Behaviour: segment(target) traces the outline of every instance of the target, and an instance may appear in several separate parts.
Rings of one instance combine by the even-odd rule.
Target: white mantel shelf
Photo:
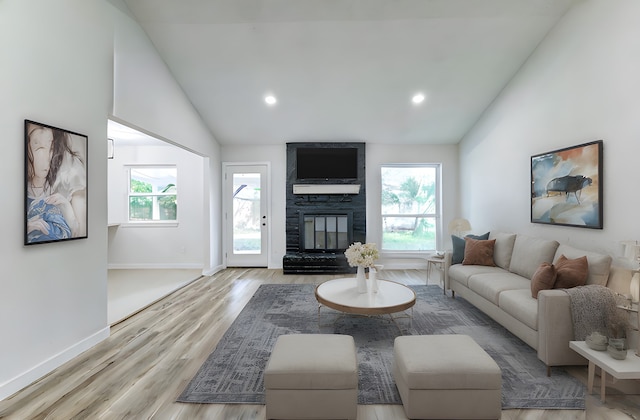
[[[359,194],[360,188],[360,184],[293,184],[293,194]]]

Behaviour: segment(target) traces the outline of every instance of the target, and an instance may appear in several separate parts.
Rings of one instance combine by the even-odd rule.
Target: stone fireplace
[[[304,273],[352,273],[356,270],[348,265],[343,253],[352,242],[366,242],[365,147],[364,143],[287,143],[286,236],[287,253],[283,258],[283,270],[285,274]],[[357,148],[357,177],[346,179],[335,178],[329,179],[299,179],[297,170],[296,151],[298,147],[311,148]]]

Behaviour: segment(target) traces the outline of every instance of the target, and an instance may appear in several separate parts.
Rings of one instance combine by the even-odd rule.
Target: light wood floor
[[[107,309],[109,325],[113,325],[127,318],[153,303],[188,284],[201,276],[202,270],[190,269],[108,269],[108,302]]]
[[[265,411],[262,405],[233,405],[187,404],[174,402],[260,284],[267,283],[318,283],[337,276],[283,275],[281,270],[251,269],[227,269],[211,277],[203,277],[113,327],[109,338],[18,393],[0,402],[0,418],[17,419],[264,419]],[[597,396],[587,396],[587,410],[503,410],[502,418],[507,420],[552,419],[640,419],[640,395],[624,395],[613,386],[607,389],[607,403],[601,404]],[[400,405],[363,405],[358,407],[358,420],[383,420],[406,419]],[[380,277],[410,284],[424,284],[425,270],[384,270]],[[572,368],[572,373],[586,381],[586,367]]]

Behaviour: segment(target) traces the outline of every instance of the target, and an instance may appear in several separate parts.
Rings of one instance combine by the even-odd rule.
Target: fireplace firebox
[[[323,252],[340,250],[344,250],[350,245],[352,217],[348,214],[302,214],[302,239],[300,242],[301,247],[300,252]]]

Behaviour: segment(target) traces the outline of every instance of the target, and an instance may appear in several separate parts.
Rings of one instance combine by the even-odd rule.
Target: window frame
[[[154,202],[154,207],[158,198],[168,196],[176,196],[176,206],[179,200],[178,185],[178,168],[176,164],[132,164],[130,165],[125,165],[126,173],[126,198],[125,202],[127,218],[125,225],[134,226],[139,226],[155,227],[159,226],[166,227],[178,226],[179,218],[178,212],[175,219],[171,220],[131,220],[131,214],[130,199],[133,197],[152,197]],[[132,171],[137,169],[175,169],[175,192],[168,192],[164,193],[160,192],[141,193],[131,192]]]
[[[401,255],[405,257],[422,257],[432,254],[441,248],[443,239],[442,224],[442,196],[441,189],[442,167],[442,163],[388,163],[380,165],[380,236],[379,240],[380,246],[380,251],[386,255]],[[422,214],[408,213],[404,214],[398,213],[384,213],[382,195],[384,190],[383,185],[383,170],[390,168],[431,168],[435,169],[435,201],[433,205],[435,212]],[[384,220],[389,217],[406,218],[433,218],[436,232],[435,243],[435,249],[421,250],[415,250],[407,249],[401,250],[384,248],[383,235],[384,237]]]

